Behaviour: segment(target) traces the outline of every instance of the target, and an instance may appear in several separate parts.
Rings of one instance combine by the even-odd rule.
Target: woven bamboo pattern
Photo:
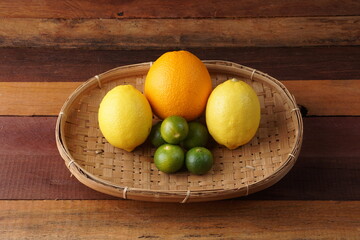
[[[277,182],[292,168],[298,156],[301,147],[303,131],[302,119],[294,98],[280,82],[266,74],[251,68],[230,62],[228,61],[204,61],[210,73],[213,83],[213,87],[233,77],[239,78],[252,86],[258,95],[261,106],[261,122],[257,133],[251,142],[234,150],[230,150],[213,142],[209,146],[214,156],[214,166],[208,174],[200,176],[191,174],[186,171],[173,174],[166,174],[158,171],[153,162],[153,156],[155,149],[147,142],[140,146],[130,153],[112,146],[106,141],[99,130],[97,116],[100,102],[107,92],[114,87],[121,84],[131,84],[142,92],[146,75],[152,63],[144,63],[119,67],[93,77],[80,86],[66,101],[59,115],[56,130],[56,139],[59,151],[71,173],[81,182],[97,191],[127,199],[151,201],[182,202],[209,201],[244,196],[263,189]],[[154,118],[154,123],[160,119]]]

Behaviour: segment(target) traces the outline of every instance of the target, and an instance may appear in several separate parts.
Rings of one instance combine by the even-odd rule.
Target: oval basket
[[[241,79],[251,85],[258,95],[261,105],[261,120],[259,128],[254,138],[249,143],[234,150],[230,150],[217,144],[212,144],[211,149],[215,162],[213,167],[207,175],[197,176],[185,171],[174,174],[166,174],[157,170],[153,162],[153,155],[156,149],[145,143],[130,153],[114,147],[107,142],[99,130],[97,116],[99,104],[107,92],[115,86],[123,84],[130,84],[142,91],[146,75],[152,62],[124,66],[116,68],[91,78],[76,89],[65,102],[58,117],[56,125],[56,140],[59,151],[71,173],[81,182],[92,189],[111,195],[127,199],[164,202],[193,202],[217,200],[244,196],[265,189],[280,180],[293,166],[298,156],[301,147],[303,132],[303,125],[301,115],[294,98],[282,83],[268,75],[254,69],[230,62],[209,60],[204,62],[210,73],[213,83],[213,87],[233,77]]]

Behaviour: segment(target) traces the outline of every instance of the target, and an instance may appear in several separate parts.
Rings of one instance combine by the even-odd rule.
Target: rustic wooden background
[[[176,239],[360,239],[360,233],[360,58],[360,0],[287,1],[283,0],[264,1],[256,0],[193,1],[187,0],[162,1],[158,0],[131,1],[79,0],[70,1],[32,0],[1,0],[0,6],[0,239],[135,239],[139,238]],[[72,178],[56,148],[54,132],[56,117],[67,96],[82,82],[95,75],[118,66],[154,60],[164,52],[178,49],[187,49],[202,59],[216,59],[227,60],[258,69],[282,81],[295,96],[304,113],[304,142],[299,159],[292,171],[277,184],[261,192],[242,198],[198,204],[164,204],[120,200],[91,190]]]

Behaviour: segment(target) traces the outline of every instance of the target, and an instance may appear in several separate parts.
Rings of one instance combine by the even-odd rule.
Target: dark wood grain
[[[243,198],[244,199],[299,200],[360,200],[360,189],[358,185],[360,173],[360,148],[358,140],[360,136],[360,117],[312,117],[304,119],[304,140],[300,155],[294,167],[280,182],[265,190]],[[60,156],[57,152],[54,135],[55,117],[0,117],[0,161],[3,165],[0,169],[0,199],[113,199],[113,197],[96,192],[79,183],[74,177],[70,178],[70,174]]]
[[[51,82],[55,81],[62,82],[84,81],[98,74],[118,66],[143,62],[154,61],[162,54],[173,49],[161,50],[119,51],[66,49],[67,50],[59,50],[39,48],[0,48],[0,82]],[[267,73],[276,78],[282,80],[319,80],[360,79],[360,47],[357,46],[353,47],[319,47],[297,48],[214,48],[207,49],[197,48],[185,48],[195,54],[201,59],[214,59],[231,61],[254,68]]]
[[[263,18],[223,18],[209,19],[205,18],[193,19],[183,18],[177,19],[70,19],[0,18],[0,47],[36,47],[69,48],[112,49],[160,49],[192,47],[285,47],[308,46],[326,46],[333,45],[348,46],[360,44],[360,31],[357,24],[360,20],[360,16],[325,16],[323,17],[285,17]]]
[[[193,204],[175,204],[153,203],[117,200],[106,200],[104,201],[0,201],[0,234],[5,239],[277,239],[281,240],[288,239],[358,239],[360,220],[360,201],[339,202],[329,201],[245,201],[233,200]]]
[[[2,116],[0,119],[0,154],[4,156],[15,156],[19,155],[24,156],[44,156],[59,155],[56,147],[55,136],[55,131],[56,117],[6,117]]]
[[[360,142],[356,140],[360,138],[360,117],[311,117],[307,118],[304,118],[304,135],[301,154],[302,157],[326,158],[331,157],[337,158],[358,157],[360,156]]]
[[[231,0],[219,1],[205,0],[201,1],[181,0],[166,1],[156,0],[147,0],[143,1],[139,0],[131,1],[108,0],[89,1],[85,0],[67,1],[53,1],[49,0],[41,1],[11,0],[4,0],[0,2],[0,16],[10,18],[217,18],[250,17],[298,16],[304,16],[355,15],[360,13],[360,6],[359,2],[355,0],[335,1],[328,0],[306,1],[294,0],[296,1],[273,0],[270,5],[268,2],[259,0],[254,1],[242,0]]]

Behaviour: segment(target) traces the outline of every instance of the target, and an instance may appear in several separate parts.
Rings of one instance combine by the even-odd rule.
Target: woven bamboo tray
[[[214,87],[228,79],[235,77],[243,80],[251,85],[257,93],[261,104],[261,121],[257,133],[251,142],[234,150],[230,150],[214,143],[210,149],[214,156],[214,166],[208,174],[200,176],[194,175],[185,171],[174,174],[166,174],[157,170],[153,162],[153,155],[156,150],[147,143],[143,144],[130,153],[114,147],[107,142],[99,130],[97,116],[99,104],[107,92],[114,87],[121,84],[131,84],[142,92],[146,75],[152,63],[150,62],[119,67],[96,76],[88,80],[72,93],[63,105],[56,124],[56,140],[59,151],[71,173],[81,182],[91,188],[104,193],[126,199],[166,202],[193,202],[217,200],[244,196],[265,189],[280,180],[293,166],[299,154],[303,135],[303,125],[301,115],[294,98],[284,86],[277,80],[268,75],[254,69],[230,62],[210,60],[204,62],[210,73]]]

